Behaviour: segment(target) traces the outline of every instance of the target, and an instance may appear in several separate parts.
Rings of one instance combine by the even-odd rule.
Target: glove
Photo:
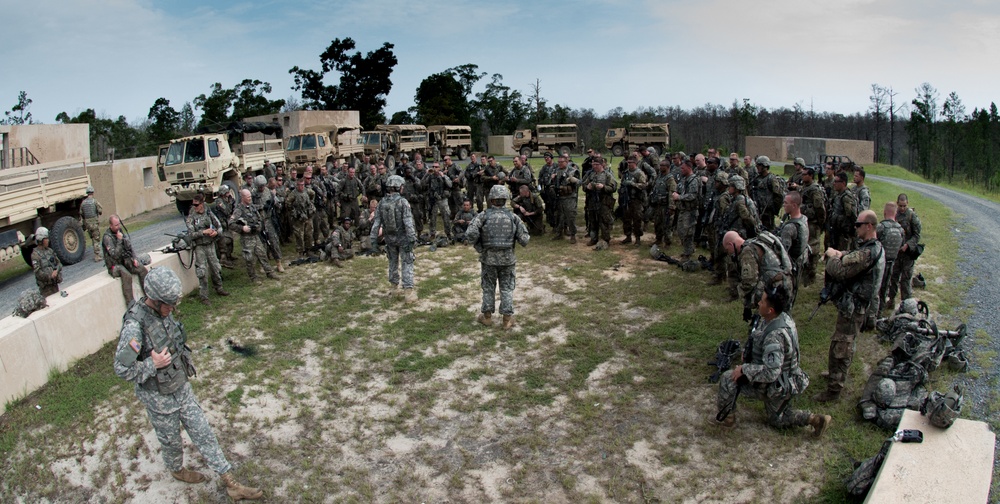
[[[751,320],[752,316],[752,312],[750,307],[744,307],[742,317],[743,315],[743,321],[748,322]]]

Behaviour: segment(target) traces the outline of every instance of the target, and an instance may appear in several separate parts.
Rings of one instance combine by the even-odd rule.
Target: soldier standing
[[[221,223],[213,212],[206,212],[203,194],[199,193],[193,197],[192,205],[185,222],[194,247],[193,251],[195,272],[199,282],[199,297],[201,302],[207,306],[211,305],[208,296],[208,282],[207,275],[210,274],[217,294],[221,296],[229,296],[228,292],[223,289],[221,274],[221,267],[216,255],[216,243],[221,227]]]
[[[277,229],[275,225],[276,213],[278,212],[276,200],[263,175],[257,175],[255,179],[256,190],[253,195],[254,204],[259,208],[263,221],[263,226],[262,237],[266,238],[265,244],[268,256],[276,260],[277,265],[276,270],[279,272],[285,272],[281,261],[282,257]]]
[[[311,190],[306,188],[305,180],[300,178],[296,180],[295,190],[289,192],[286,198],[285,205],[290,213],[292,233],[295,242],[296,250],[300,257],[304,257],[313,246],[313,217],[315,213],[314,199],[315,197]]]
[[[148,290],[145,296],[129,308],[124,317],[114,360],[114,371],[120,377],[135,384],[135,395],[145,407],[151,423],[160,441],[163,461],[175,479],[188,483],[199,483],[208,480],[204,474],[183,467],[182,425],[210,468],[219,474],[229,496],[235,500],[257,500],[264,495],[260,489],[243,486],[234,479],[231,473],[232,466],[223,453],[188,380],[195,372],[190,349],[186,346],[187,336],[182,325],[173,318],[172,313],[180,301],[182,288],[180,280],[173,271],[165,267],[156,267],[148,275]]]
[[[465,170],[465,178],[467,186],[467,193],[468,199],[475,203],[478,213],[483,211],[484,196],[482,189],[482,184],[481,177],[483,170],[483,166],[478,162],[478,158],[476,154],[470,155],[470,161]]]
[[[769,423],[772,427],[812,426],[814,436],[820,437],[832,423],[832,417],[789,408],[790,401],[805,390],[809,383],[808,376],[800,368],[799,342],[796,325],[789,313],[788,295],[780,285],[765,290],[757,306],[760,322],[751,333],[749,346],[751,351],[748,361],[721,375],[717,400],[719,411],[735,409],[737,393],[763,400]],[[721,423],[726,427],[734,427],[736,418],[731,411]]]
[[[94,262],[101,262],[100,246],[101,236],[99,224],[99,217],[103,214],[103,209],[101,205],[94,196],[94,186],[88,185],[86,189],[87,197],[80,203],[80,218],[82,227],[92,240],[94,252]]]
[[[115,278],[120,278],[122,291],[127,307],[133,303],[134,299],[132,285],[132,275],[138,275],[141,288],[145,291],[145,279],[148,272],[147,268],[138,261],[129,237],[122,232],[120,219],[116,214],[109,217],[109,228],[102,237],[105,264],[110,275]]]
[[[488,196],[490,207],[476,217],[470,225],[466,235],[469,241],[480,255],[481,271],[481,284],[483,293],[481,311],[476,320],[484,325],[492,325],[492,315],[495,310],[495,293],[498,286],[500,293],[500,306],[499,310],[503,317],[503,329],[510,329],[513,324],[513,292],[515,288],[515,271],[516,257],[514,253],[515,242],[525,246],[529,243],[529,234],[524,223],[505,207],[511,195],[506,187],[498,185],[493,188]]]
[[[856,234],[861,243],[852,251],[842,251],[831,248],[826,251],[826,275],[833,281],[843,283],[840,299],[834,299],[838,312],[835,329],[831,339],[828,360],[828,372],[824,375],[828,381],[826,390],[812,398],[819,402],[835,401],[840,398],[855,351],[855,340],[869,312],[874,312],[879,304],[877,299],[885,264],[885,254],[876,236],[877,217],[873,211],[867,210],[859,214],[854,225]]]
[[[775,219],[782,204],[784,195],[777,176],[770,172],[770,159],[766,156],[759,156],[756,161],[756,170],[757,176],[752,185],[752,196],[760,214],[760,219],[764,230],[771,231],[775,230]]]
[[[524,164],[518,156],[513,159],[514,166],[507,178],[507,184],[511,193],[519,192],[520,187],[527,184],[530,188],[534,184],[533,175],[530,168]]]
[[[449,215],[456,215],[462,206],[463,196],[463,189],[465,186],[464,172],[462,168],[453,162],[449,154],[444,157],[444,165],[442,169],[444,173],[451,181],[451,188],[448,199],[449,209]]]
[[[235,269],[233,251],[234,253],[234,237],[232,232],[228,227],[229,218],[231,217],[234,206],[233,195],[229,186],[225,184],[219,187],[219,196],[215,201],[212,210],[222,225],[222,230],[216,245],[219,256],[221,266],[228,269]]]
[[[802,201],[800,208],[802,214],[806,216],[809,227],[809,246],[812,251],[807,262],[802,280],[804,286],[808,286],[815,280],[817,267],[820,255],[820,236],[825,227],[827,217],[823,190],[814,180],[815,168],[805,167],[802,173],[802,185],[798,188]]]
[[[694,234],[700,205],[701,191],[701,184],[699,178],[694,175],[691,160],[682,161],[681,172],[682,179],[678,182],[678,190],[671,195],[672,200],[676,202],[678,208],[677,233],[682,242],[683,250],[681,258],[682,263],[690,262],[694,251]],[[692,271],[697,269],[688,265],[687,270]]]
[[[748,177],[747,171],[740,164],[740,159],[737,153],[734,152],[729,154],[729,164],[724,169],[728,174],[730,176],[737,175],[741,176],[746,181]]]
[[[879,312],[885,307],[886,295],[894,270],[894,264],[899,254],[899,250],[904,242],[904,232],[902,226],[896,221],[897,207],[896,202],[887,202],[884,207],[883,219],[876,228],[876,235],[878,240],[882,245],[886,259],[885,268],[879,292]]]
[[[569,236],[571,244],[575,244],[577,231],[575,222],[578,202],[579,171],[574,167],[568,167],[568,156],[561,156],[558,163],[558,167],[551,176],[551,187],[553,187],[558,198],[558,207],[556,211],[556,223],[554,240],[561,240],[565,234]]]
[[[901,295],[901,300],[912,298],[912,288],[911,281],[915,262],[919,253],[919,242],[921,238],[921,222],[914,209],[910,208],[908,204],[908,196],[902,192],[897,198],[896,204],[898,209],[895,220],[902,226],[904,242],[900,248],[892,271],[888,294],[889,300],[887,306],[894,308],[897,288]]]
[[[241,193],[241,201],[236,207],[230,219],[230,227],[235,226],[235,230],[240,233],[242,251],[248,275],[251,281],[256,284],[260,282],[256,272],[256,265],[258,262],[268,278],[273,279],[278,278],[273,271],[267,259],[267,253],[259,235],[263,229],[263,223],[260,213],[252,202],[252,196],[249,190],[243,189]]]
[[[402,262],[402,285],[406,302],[411,304],[417,300],[414,284],[414,257],[413,248],[417,237],[409,203],[398,194],[404,182],[400,176],[390,176],[387,182],[388,195],[380,202],[377,208],[369,237],[372,244],[376,244],[380,236],[384,239],[389,260],[388,277],[394,291],[398,290],[400,282],[400,262]]]
[[[59,284],[62,280],[62,264],[49,245],[49,230],[45,227],[39,227],[35,232],[35,239],[37,246],[32,250],[31,257],[33,272],[40,293],[44,298],[59,291]]]
[[[627,170],[623,173],[621,185],[619,189],[619,205],[626,202],[622,214],[623,229],[625,236],[621,243],[626,244],[632,243],[632,236],[635,235],[635,245],[639,246],[641,242],[644,212],[645,212],[647,178],[645,172],[638,168],[638,154],[634,154],[627,162]]]
[[[783,207],[785,214],[785,218],[778,230],[778,235],[781,239],[783,245],[788,254],[792,264],[792,289],[789,293],[792,306],[797,296],[797,290],[801,282],[801,277],[810,254],[809,244],[809,232],[808,219],[800,211],[801,195],[795,191],[790,191],[784,198]]]
[[[544,164],[540,169],[538,179],[540,186],[541,196],[544,203],[546,220],[549,226],[555,230],[556,226],[556,220],[559,196],[556,193],[553,183],[553,175],[557,169],[553,162],[553,157],[551,152],[545,152],[543,156],[544,158]]]
[[[848,250],[853,248],[853,242],[854,230],[850,228],[854,223],[858,214],[857,203],[854,193],[848,190],[845,172],[838,172],[835,176],[833,185],[834,191],[830,206],[828,229],[828,234],[830,238],[830,247],[839,250]]]
[[[529,231],[529,234],[537,235],[544,234],[544,207],[542,199],[536,192],[532,192],[527,186],[522,185],[519,190],[519,195],[513,199],[511,204],[514,211],[525,223]]]
[[[314,210],[311,215],[311,220],[312,234],[311,239],[312,243],[320,243],[325,242],[328,237],[330,230],[326,217],[326,209],[328,202],[326,190],[322,183],[314,183],[314,176],[311,172],[307,172],[303,178],[307,191],[312,194]]]
[[[360,208],[358,200],[359,196],[363,194],[364,190],[362,184],[356,177],[354,168],[348,168],[347,173],[347,177],[343,179],[337,189],[337,197],[339,198],[341,211],[340,213],[341,217],[346,216],[350,217],[356,221],[360,213]]]
[[[596,246],[594,250],[603,250],[607,248],[610,241],[611,231],[614,221],[613,211],[615,203],[614,196],[617,190],[617,182],[612,174],[607,171],[604,159],[600,157],[592,157],[591,162],[591,170],[584,178],[582,183],[587,200],[587,220],[591,227],[591,239],[587,246]]]
[[[871,196],[869,187],[865,185],[866,173],[862,166],[856,166],[854,170],[853,180],[855,184],[854,192],[858,205],[858,212],[870,209],[871,205]]]
[[[431,237],[436,237],[436,226],[437,216],[440,215],[442,221],[444,233],[451,239],[451,224],[449,204],[449,200],[451,192],[452,182],[450,178],[442,172],[438,163],[434,162],[431,170],[424,180],[427,190],[427,194],[430,207],[430,217],[429,226]]]

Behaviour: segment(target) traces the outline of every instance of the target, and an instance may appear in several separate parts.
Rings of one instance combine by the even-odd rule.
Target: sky
[[[627,112],[640,107],[677,106],[690,109],[709,103],[727,105],[745,99],[767,108],[801,106],[807,110],[853,113],[868,109],[872,83],[893,88],[904,103],[914,99],[916,87],[927,81],[940,92],[939,106],[954,91],[970,112],[1000,98],[1000,2],[980,0],[707,0],[695,1],[653,0],[503,1],[321,0],[219,2],[210,0],[0,0],[4,26],[0,52],[0,111],[10,110],[22,89],[33,102],[30,109],[36,122],[53,123],[61,111],[74,115],[88,108],[111,118],[143,119],[156,98],[165,97],[177,109],[218,82],[229,88],[248,78],[272,83],[271,100],[301,95],[292,90],[291,66],[319,69],[319,56],[334,38],[353,38],[363,53],[392,42],[397,60],[385,114],[410,108],[417,85],[427,76],[468,62],[478,65],[481,72],[503,74],[503,83],[528,95],[537,79],[546,102],[603,113],[620,106]],[[488,77],[473,90],[481,91]]]

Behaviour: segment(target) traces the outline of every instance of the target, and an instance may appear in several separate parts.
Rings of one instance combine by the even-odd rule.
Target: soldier
[[[887,202],[884,207],[884,218],[878,225],[876,229],[876,235],[883,248],[886,260],[885,269],[879,291],[879,313],[886,305],[886,294],[894,272],[894,265],[904,241],[904,231],[901,225],[896,221],[897,211],[897,204],[893,202]]]
[[[558,198],[556,213],[555,235],[552,240],[561,240],[564,235],[568,235],[570,244],[575,244],[577,230],[575,222],[578,203],[579,171],[574,167],[569,167],[569,160],[567,156],[560,156],[558,163],[558,168],[551,174],[550,184]]]
[[[682,178],[679,182],[677,191],[670,196],[677,205],[677,232],[683,247],[681,258],[682,263],[690,262],[694,251],[694,234],[700,205],[701,191],[701,184],[699,178],[694,175],[691,160],[682,161],[681,172]],[[696,270],[689,264],[685,267],[689,271]]]
[[[800,211],[801,199],[801,194],[795,191],[790,191],[784,198],[783,206],[785,217],[777,232],[788,254],[792,264],[792,289],[789,293],[792,305],[796,298],[802,275],[811,252],[809,245],[809,232],[808,219]]]
[[[904,242],[900,248],[892,271],[888,293],[889,299],[886,306],[894,307],[897,290],[901,293],[901,300],[912,298],[912,289],[911,280],[916,259],[915,254],[919,255],[920,246],[918,247],[921,236],[921,222],[914,209],[908,207],[908,196],[904,193],[900,193],[896,202],[898,209],[895,220],[902,226]]]
[[[404,185],[400,192],[401,196],[410,203],[417,234],[419,237],[423,232],[425,219],[426,187],[423,182],[426,176],[422,161],[419,161],[412,172],[407,169],[403,172]]]
[[[472,205],[470,200],[466,199],[462,202],[462,206],[459,211],[452,220],[452,236],[454,240],[464,243],[467,243],[466,238],[466,232],[470,224],[477,214],[472,211]]]
[[[363,193],[363,187],[360,181],[356,177],[354,168],[348,168],[347,175],[337,187],[337,194],[340,204],[340,213],[341,217],[346,216],[350,217],[356,221],[360,213],[360,208],[358,199]]]
[[[495,157],[491,155],[487,159],[487,164],[483,170],[481,177],[483,185],[483,194],[486,196],[495,184],[502,183],[506,180],[507,174],[504,168],[496,162]]]
[[[300,257],[304,257],[313,247],[313,218],[316,212],[314,204],[315,197],[312,191],[306,187],[305,179],[296,179],[296,189],[288,193],[284,204],[290,213],[292,234],[295,242],[296,251]]]
[[[276,166],[266,159],[265,158],[263,168],[263,175],[265,178],[265,180],[269,180],[272,178],[276,177],[277,173]]]
[[[856,166],[854,170],[853,180],[855,184],[854,192],[858,205],[858,212],[870,209],[871,203],[871,196],[869,187],[865,185],[866,171],[860,166]]]
[[[802,183],[798,190],[802,200],[800,207],[801,212],[807,219],[809,226],[809,245],[811,252],[802,279],[803,285],[807,286],[812,284],[816,277],[817,267],[820,255],[820,235],[825,228],[827,217],[824,198],[824,191],[814,180],[815,168],[805,167],[802,174]]]
[[[336,209],[337,203],[335,182],[334,177],[330,172],[330,168],[325,165],[320,167],[319,173],[314,177],[313,184],[318,186],[322,186],[326,194],[323,217],[326,221],[327,229],[332,229],[337,223]],[[334,168],[339,160],[335,161],[329,161],[328,164]]]
[[[525,246],[529,243],[529,234],[524,223],[505,207],[511,195],[506,187],[498,185],[493,188],[488,196],[490,207],[476,217],[470,225],[466,235],[469,241],[480,255],[481,269],[481,284],[483,293],[481,311],[477,318],[478,322],[487,326],[492,325],[492,315],[495,310],[495,293],[498,285],[500,292],[500,312],[503,316],[503,329],[510,329],[513,324],[513,292],[515,288],[515,271],[516,257],[514,253],[515,242]]]
[[[514,166],[507,178],[507,185],[512,193],[518,192],[521,185],[528,185],[529,189],[534,183],[534,178],[530,168],[523,164],[519,157],[515,157],[513,160]]]
[[[260,489],[243,486],[234,479],[231,473],[232,466],[223,453],[188,380],[195,374],[191,352],[187,345],[187,336],[182,325],[173,318],[172,313],[180,301],[182,286],[175,272],[166,267],[156,267],[149,273],[147,294],[128,309],[124,317],[114,360],[114,371],[120,377],[135,384],[135,394],[146,410],[161,446],[163,461],[175,479],[188,483],[200,483],[208,480],[204,474],[183,467],[182,425],[210,468],[219,474],[229,496],[235,500],[258,500],[264,495]]]
[[[803,174],[806,166],[803,158],[798,157],[794,159],[793,165],[795,170],[795,172],[788,181],[788,191],[799,191],[803,183]]]
[[[536,235],[544,234],[544,206],[541,197],[536,193],[531,191],[528,186],[522,185],[519,189],[519,195],[512,200],[511,204],[514,211],[524,222],[529,231],[529,234]]]
[[[739,278],[738,295],[743,301],[743,321],[750,321],[753,311],[765,289],[781,284],[788,294],[792,288],[791,275],[791,262],[779,238],[763,230],[757,237],[745,240],[734,231],[728,231],[723,238],[723,249],[736,261]],[[789,298],[787,302],[792,303],[793,299]]]
[[[446,177],[450,178],[451,184],[451,189],[448,200],[449,210],[449,215],[456,215],[461,208],[464,199],[463,194],[463,189],[466,184],[463,169],[453,162],[450,155],[445,155],[442,170]]]
[[[722,247],[722,236],[725,231],[723,217],[727,212],[732,203],[732,195],[728,192],[729,182],[729,174],[723,170],[718,170],[715,177],[715,190],[718,195],[715,199],[708,221],[708,228],[706,232],[710,240],[710,249],[712,253],[713,278],[708,285],[720,285],[725,281],[729,273],[727,260],[728,256]]]
[[[596,156],[595,150],[589,147],[586,151],[587,156],[583,162],[581,166],[582,170],[581,172],[584,179],[591,172],[594,160]]]
[[[393,291],[398,292],[400,280],[400,260],[402,260],[402,285],[406,302],[411,304],[417,300],[414,284],[414,256],[413,249],[417,236],[409,203],[398,194],[404,182],[400,176],[390,176],[387,182],[388,195],[378,205],[369,236],[373,247],[380,236],[384,239],[389,260],[388,277]]]
[[[728,186],[727,191],[730,201],[723,213],[721,223],[716,227],[717,238],[720,244],[723,240],[723,235],[729,231],[735,231],[741,238],[746,239],[756,237],[761,230],[758,213],[753,200],[744,194],[746,187],[744,179],[737,175],[728,176]],[[726,261],[726,272],[729,279],[728,289],[731,301],[738,299],[739,272],[735,261]],[[728,256],[729,252],[724,249],[723,254]]]
[[[586,210],[591,232],[591,239],[587,246],[595,246],[594,250],[605,250],[608,246],[611,238],[611,229],[614,223],[614,216],[613,212],[615,201],[614,196],[617,190],[617,182],[612,174],[607,171],[604,159],[600,157],[594,157],[591,162],[591,170],[584,178],[582,182],[587,201]]]
[[[330,230],[326,217],[326,209],[328,201],[326,190],[322,183],[314,183],[314,175],[308,171],[303,178],[307,191],[312,194],[314,210],[311,215],[311,220],[312,234],[311,239],[312,243],[320,243],[325,242],[329,234]]]
[[[350,217],[342,217],[342,224],[337,226],[331,233],[324,249],[327,256],[334,265],[339,268],[343,268],[342,261],[354,258],[355,254],[353,248],[354,232],[351,228],[352,224]]]
[[[854,230],[850,228],[854,223],[858,214],[857,207],[857,201],[853,193],[847,189],[847,181],[845,172],[837,172],[833,183],[834,193],[830,204],[830,208],[827,232],[830,237],[831,248],[838,250],[848,250],[853,248],[853,242]]]
[[[757,175],[757,171],[755,166],[753,163],[753,158],[749,155],[745,155],[743,158],[743,166],[742,164],[743,171],[746,175],[745,180],[747,184],[747,187],[752,187],[751,182],[755,179]]]
[[[829,371],[823,375],[828,381],[826,390],[812,398],[818,402],[837,401],[844,387],[855,349],[855,340],[868,314],[878,308],[878,293],[885,264],[885,255],[881,245],[876,238],[877,217],[873,211],[867,210],[859,214],[854,225],[856,234],[861,243],[852,251],[842,251],[831,248],[826,251],[826,274],[831,281],[843,283],[839,299],[834,299],[838,312],[835,329],[831,339],[828,361]]]
[[[372,255],[378,253],[378,242],[372,243],[369,237],[374,220],[375,214],[378,204],[378,200],[370,200],[368,208],[361,214],[361,218],[358,225],[356,235],[360,239],[361,245],[361,253],[368,255]]]
[[[122,291],[127,307],[133,303],[134,299],[132,285],[132,275],[138,275],[141,288],[145,290],[145,279],[148,272],[147,268],[138,261],[129,237],[122,232],[120,219],[116,214],[109,217],[109,228],[102,237],[102,245],[104,252],[104,261],[109,274],[115,278],[120,278]]]
[[[37,245],[31,252],[31,262],[33,271],[41,296],[46,297],[59,291],[59,285],[62,281],[62,265],[55,253],[50,247],[49,230],[45,227],[39,227],[35,232],[35,240]]]
[[[86,189],[87,197],[81,201],[80,208],[80,219],[81,225],[86,233],[89,234],[93,244],[95,262],[101,262],[100,246],[99,243],[101,239],[99,223],[99,217],[103,214],[103,209],[100,203],[95,199],[93,186],[88,185]]]
[[[221,267],[216,255],[216,243],[221,227],[221,223],[213,212],[206,212],[203,194],[199,193],[193,197],[192,206],[185,221],[193,246],[194,265],[196,274],[199,281],[199,297],[201,302],[207,306],[211,306],[208,296],[208,284],[207,275],[211,274],[216,293],[221,296],[229,296],[228,292],[223,289],[221,274]]]
[[[756,161],[756,170],[757,176],[753,182],[751,195],[760,213],[761,222],[764,230],[773,231],[775,227],[775,218],[782,204],[784,193],[776,175],[770,173],[770,159],[766,156],[759,156]]]
[[[436,236],[436,226],[437,216],[440,215],[442,221],[444,233],[451,239],[451,225],[449,201],[452,185],[452,181],[447,175],[442,172],[438,163],[434,162],[431,170],[424,179],[424,183],[427,189],[427,193],[430,210],[430,233],[432,238]]]
[[[729,176],[736,175],[741,176],[744,180],[748,180],[748,174],[746,170],[740,164],[740,156],[734,152],[729,154],[729,164],[725,167],[725,171],[727,172]]]
[[[635,235],[635,246],[640,246],[645,208],[647,199],[646,188],[648,180],[644,171],[639,169],[637,156],[634,156],[627,161],[627,170],[623,173],[621,185],[619,189],[619,206],[624,205],[622,215],[623,229],[625,236],[621,243],[626,244],[632,243],[632,236]]]
[[[246,266],[248,276],[253,283],[260,284],[256,271],[256,265],[258,262],[268,278],[276,280],[278,278],[273,271],[267,259],[267,253],[260,237],[263,226],[261,215],[252,201],[250,190],[243,189],[241,193],[241,201],[235,208],[229,224],[236,232],[240,233],[242,251]],[[304,184],[304,181],[297,181],[297,192],[300,183]]]
[[[720,378],[717,405],[720,411],[731,410],[721,424],[727,428],[735,426],[734,408],[738,393],[764,401],[769,423],[772,427],[812,426],[814,436],[819,437],[826,431],[832,422],[832,417],[789,408],[789,404],[792,399],[804,392],[809,383],[808,375],[800,369],[800,350],[796,324],[789,314],[788,295],[781,285],[766,289],[756,307],[761,320],[751,333],[749,346],[752,350],[749,360],[729,371],[724,372]]]
[[[264,228],[263,229],[262,238],[266,238],[265,245],[268,256],[276,261],[277,265],[276,270],[279,272],[285,272],[281,261],[282,257],[276,224],[275,223],[277,210],[276,200],[263,175],[259,175],[255,177],[255,183],[256,189],[253,194],[254,203],[258,208],[262,216]],[[305,183],[309,183],[308,178]]]
[[[643,155],[642,162],[640,166],[646,174],[649,181],[655,178],[659,164],[659,158],[654,147],[648,146],[642,154]]]
[[[483,166],[478,162],[478,158],[476,154],[470,155],[470,161],[465,170],[465,175],[467,194],[468,199],[475,203],[478,213],[483,211],[484,194],[482,190],[482,183],[481,178],[483,170]]]
[[[551,228],[555,229],[558,203],[559,198],[552,183],[554,174],[557,168],[553,163],[553,157],[551,152],[547,152],[543,154],[544,160],[544,164],[540,169],[538,179],[540,186],[541,197],[544,203],[546,221]]]
[[[234,250],[234,237],[232,232],[228,227],[228,222],[234,207],[233,195],[230,186],[224,184],[218,188],[219,194],[211,210],[222,224],[222,230],[216,244],[216,249],[219,254],[219,258],[221,266],[228,269],[235,269],[233,252]]]
[[[247,189],[253,192],[254,188],[254,174],[249,170],[244,173],[244,185],[239,189]]]

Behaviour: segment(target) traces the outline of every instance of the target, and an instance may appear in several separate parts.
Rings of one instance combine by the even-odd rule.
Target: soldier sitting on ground
[[[355,254],[353,249],[354,235],[352,228],[352,220],[348,215],[341,218],[342,224],[334,228],[329,237],[325,245],[324,250],[326,256],[337,268],[342,268],[342,261],[352,259]]]
[[[49,230],[44,227],[39,227],[34,234],[37,245],[31,253],[31,261],[34,274],[41,296],[46,297],[59,291],[59,284],[62,280],[62,265],[49,245]]]

